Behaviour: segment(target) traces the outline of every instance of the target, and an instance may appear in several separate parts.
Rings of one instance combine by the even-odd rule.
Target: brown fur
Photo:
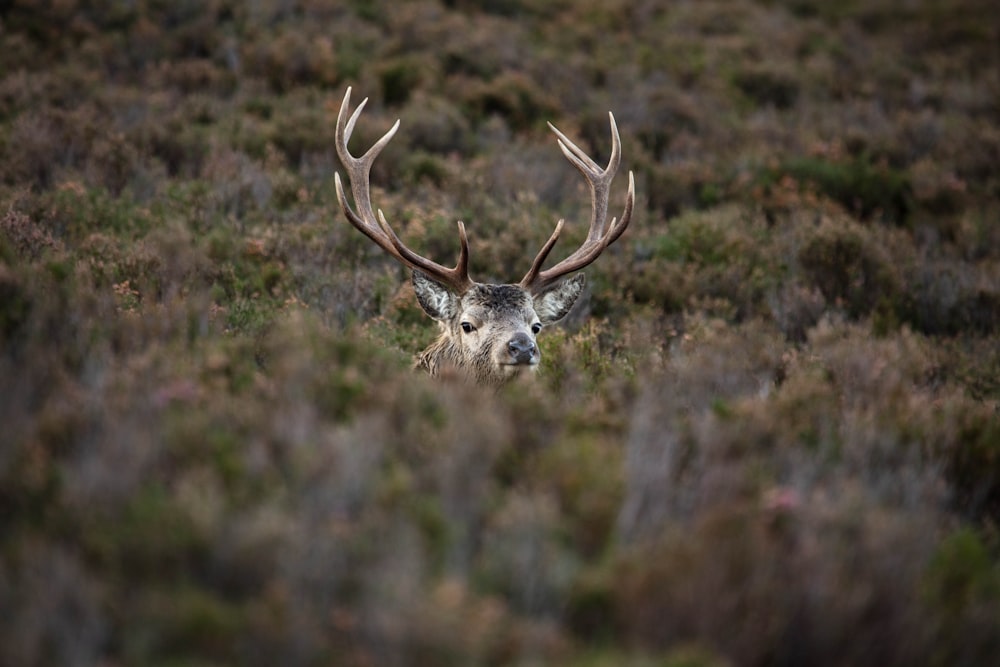
[[[581,292],[584,284],[583,275],[562,281],[538,295],[533,295],[521,286],[474,283],[466,292],[459,294],[415,271],[413,281],[418,300],[427,314],[439,322],[442,332],[438,339],[417,357],[416,366],[434,376],[448,375],[453,372],[480,385],[499,387],[521,374],[535,372],[541,356],[536,343],[537,330],[562,318],[570,309]]]
[[[542,327],[564,318],[578,298],[584,286],[584,274],[575,273],[591,263],[627,229],[634,205],[634,179],[631,173],[623,216],[607,221],[608,194],[621,160],[620,138],[613,115],[608,112],[613,144],[607,168],[602,168],[557,128],[550,126],[565,157],[584,177],[590,187],[592,212],[589,231],[583,245],[553,266],[543,269],[546,259],[558,239],[564,223],[561,219],[519,284],[478,284],[469,277],[469,246],[463,221],[457,222],[460,250],[455,268],[448,268],[412,251],[398,237],[380,210],[377,214],[370,199],[370,179],[371,165],[399,129],[399,120],[359,158],[350,153],[347,144],[366,99],[349,115],[351,88],[347,89],[339,112],[335,133],[337,153],[348,173],[356,208],[350,206],[339,174],[334,175],[337,198],[348,221],[391,256],[413,271],[413,283],[418,300],[427,314],[439,322],[443,331],[438,339],[418,356],[416,365],[437,377],[452,370],[481,385],[499,387],[520,374],[535,371],[541,358],[535,337]]]

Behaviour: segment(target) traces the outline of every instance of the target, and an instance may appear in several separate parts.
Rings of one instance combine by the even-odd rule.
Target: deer
[[[542,329],[566,317],[585,288],[585,273],[576,273],[594,262],[629,227],[636,191],[631,170],[623,214],[606,223],[610,187],[621,162],[621,141],[613,113],[609,113],[613,149],[607,166],[603,169],[552,124],[548,123],[565,158],[582,174],[589,185],[592,205],[589,232],[580,247],[550,268],[542,269],[565,224],[561,218],[522,279],[516,284],[476,283],[469,276],[469,244],[463,221],[456,222],[460,250],[455,268],[448,268],[417,253],[404,244],[387,221],[381,209],[373,209],[370,192],[371,165],[400,128],[399,120],[359,158],[349,152],[348,143],[368,98],[364,99],[348,118],[352,89],[348,87],[338,114],[335,133],[336,150],[350,183],[355,208],[349,205],[339,173],[335,173],[336,198],[347,220],[391,257],[412,271],[412,285],[420,306],[442,328],[439,337],[415,358],[415,367],[434,377],[457,375],[471,383],[498,389],[519,376],[532,374],[538,369],[541,356],[536,337]]]

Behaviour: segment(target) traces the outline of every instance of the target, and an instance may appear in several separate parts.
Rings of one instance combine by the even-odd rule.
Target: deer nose
[[[537,354],[537,349],[534,341],[526,333],[520,332],[512,337],[508,343],[508,349],[515,363],[520,364],[527,364],[532,363]]]

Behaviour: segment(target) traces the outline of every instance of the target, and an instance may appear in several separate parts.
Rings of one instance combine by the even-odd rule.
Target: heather
[[[254,2],[19,0],[0,16],[0,665],[135,665],[983,665],[1000,653],[1000,31],[991,2],[761,0],[528,2],[265,0]],[[609,148],[607,111],[616,116],[625,153],[610,212],[620,212],[629,168],[636,174],[637,207],[627,233],[587,270],[588,292],[566,321],[539,334],[544,366],[535,378],[492,393],[425,377],[410,366],[437,331],[415,302],[407,273],[342,218],[334,190],[333,121],[347,85],[370,99],[351,148],[367,147],[399,117],[403,127],[372,170],[373,197],[410,246],[449,266],[458,249],[455,220],[466,221],[477,280],[518,281],[560,217],[568,221],[552,262],[582,242],[589,213],[588,195],[545,125],[550,120],[602,162]]]

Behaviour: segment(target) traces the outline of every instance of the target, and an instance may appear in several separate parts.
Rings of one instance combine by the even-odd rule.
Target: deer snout
[[[526,333],[520,332],[512,337],[508,342],[507,346],[513,363],[518,364],[532,364],[537,363],[538,357],[538,351],[535,342]]]

